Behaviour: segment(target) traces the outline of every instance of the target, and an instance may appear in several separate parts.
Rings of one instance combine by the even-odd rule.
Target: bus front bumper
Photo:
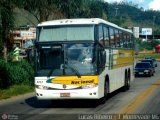
[[[83,89],[67,90],[47,90],[37,89],[36,87],[36,94],[37,98],[41,100],[46,99],[50,100],[53,99],[98,99],[102,97],[98,94],[98,87],[94,87],[96,88],[87,89]]]

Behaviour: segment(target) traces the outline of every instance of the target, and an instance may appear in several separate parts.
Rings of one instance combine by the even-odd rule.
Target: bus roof
[[[117,25],[112,23],[99,18],[81,18],[77,19],[62,19],[49,21],[41,22],[42,23],[38,24],[38,27],[47,26],[63,25],[82,25],[86,24],[87,25],[91,25],[103,23],[118,29],[124,30],[124,31],[132,33],[132,31],[128,29],[123,29],[125,28],[120,27]]]

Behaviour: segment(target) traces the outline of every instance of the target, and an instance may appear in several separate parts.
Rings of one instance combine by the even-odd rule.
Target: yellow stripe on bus
[[[88,84],[98,84],[98,76],[82,76],[79,78],[76,76],[59,76],[61,77],[56,77],[51,79],[51,83],[58,84],[64,84],[68,85],[81,86]]]
[[[115,54],[113,54],[113,57],[114,58],[113,61],[113,69],[114,69],[127,66],[132,65],[133,65],[134,61],[134,54],[133,50],[117,50],[119,51]],[[115,58],[114,56],[116,56]]]

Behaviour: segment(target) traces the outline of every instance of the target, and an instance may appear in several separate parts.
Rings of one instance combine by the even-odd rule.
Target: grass
[[[151,53],[140,53],[142,54],[135,55],[135,58],[140,59],[144,59],[146,57],[152,57],[158,60],[160,60],[160,53],[153,53],[155,54]]]
[[[15,96],[27,93],[32,92],[34,91],[34,87],[33,86],[21,85],[14,85],[12,86],[7,89],[0,89],[0,100],[10,98],[14,96]]]

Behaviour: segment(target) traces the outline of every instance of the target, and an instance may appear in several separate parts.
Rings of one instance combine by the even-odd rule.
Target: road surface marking
[[[132,101],[130,103],[120,110],[120,113],[125,114],[130,114],[141,104],[156,90],[157,87],[158,89],[158,84],[160,84],[160,80],[158,80],[158,81],[154,83],[141,93]]]
[[[141,93],[132,101],[127,105],[122,108],[117,114],[120,114],[118,115],[123,114],[132,114],[135,110],[137,108],[152,94],[159,86],[160,84],[160,80],[157,81],[150,86]],[[117,116],[116,116],[112,119],[115,120],[116,120]]]

